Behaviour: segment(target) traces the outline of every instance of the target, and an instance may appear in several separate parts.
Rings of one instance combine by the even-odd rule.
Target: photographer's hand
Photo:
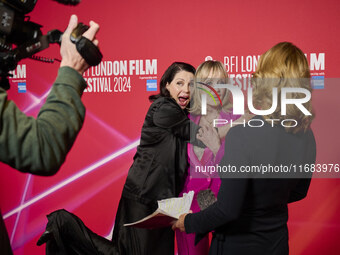
[[[75,27],[77,26],[78,20],[77,15],[72,15],[69,22],[68,26],[63,35],[62,40],[60,52],[62,59],[60,67],[64,66],[68,66],[76,70],[82,75],[89,67],[89,66],[86,62],[81,56],[78,52],[74,44],[70,40],[70,35]],[[90,40],[96,45],[98,45],[98,40],[94,38],[99,29],[99,25],[91,20],[90,23],[90,28],[82,35]]]

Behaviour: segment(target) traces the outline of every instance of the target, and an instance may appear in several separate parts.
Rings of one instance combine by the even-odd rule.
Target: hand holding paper
[[[186,232],[185,231],[184,221],[187,214],[192,213],[192,211],[189,211],[189,213],[187,213],[180,215],[178,220],[174,222],[173,226],[172,224],[172,229],[174,230],[178,229],[182,232]]]
[[[189,213],[194,194],[195,192],[191,191],[183,194],[183,197],[175,198],[171,198],[158,201],[158,208],[155,212],[148,216],[138,221],[132,223],[124,224],[125,227],[130,226],[141,228],[156,228],[167,227],[172,226],[175,221],[178,220],[181,215]]]

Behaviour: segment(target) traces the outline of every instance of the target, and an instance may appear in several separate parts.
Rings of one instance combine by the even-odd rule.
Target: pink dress
[[[217,172],[211,174],[207,172],[195,172],[194,176],[189,173],[185,181],[184,187],[179,196],[192,190],[195,192],[195,193],[191,208],[194,213],[200,211],[200,209],[196,199],[197,194],[200,190],[211,189],[216,197],[218,192],[221,182]],[[207,255],[209,250],[209,235],[205,236],[196,246],[194,244],[195,234],[187,234],[176,229],[176,236],[178,251],[178,255]],[[215,158],[213,152],[208,148],[206,148],[200,161],[194,152],[194,146],[188,143],[188,159],[190,166],[188,172],[191,169],[195,169],[196,166],[204,167],[205,166],[216,166],[222,158],[224,154],[225,141],[223,139],[219,150]],[[226,113],[221,111],[219,118],[228,120],[236,120],[240,116],[236,116],[231,113]],[[190,115],[190,119],[197,124],[199,123],[201,116]]]

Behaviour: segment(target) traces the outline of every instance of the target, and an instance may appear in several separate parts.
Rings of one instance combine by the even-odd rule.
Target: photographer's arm
[[[52,175],[57,172],[64,161],[75,140],[77,135],[81,128],[84,120],[85,112],[85,108],[81,101],[81,96],[83,91],[86,87],[86,83],[81,75],[88,67],[87,63],[82,59],[69,39],[69,35],[73,29],[77,24],[77,18],[73,15],[70,20],[69,25],[64,34],[61,49],[62,61],[57,78],[47,99],[40,111],[37,118],[28,117],[17,108],[13,102],[7,100],[7,95],[4,90],[0,90],[0,161],[5,163],[21,171],[42,175]],[[93,41],[98,29],[98,25],[93,22],[84,36]]]
[[[37,118],[29,117],[20,111],[12,101],[7,101],[7,95],[5,91],[1,89],[0,96],[0,161],[1,161],[21,171],[42,175],[52,175],[60,168],[80,129],[84,120],[85,110],[80,97],[86,84],[82,77],[74,70],[68,67],[62,67],[59,71],[58,76],[48,97]]]

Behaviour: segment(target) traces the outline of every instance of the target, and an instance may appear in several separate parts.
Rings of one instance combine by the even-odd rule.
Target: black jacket
[[[271,175],[253,174],[240,175],[236,173],[222,173],[221,184],[216,203],[205,210],[194,214],[189,214],[185,219],[185,226],[187,233],[196,233],[203,234],[216,229],[216,236],[212,243],[210,254],[235,254],[239,255],[250,254],[272,255],[277,254],[288,254],[288,237],[287,226],[288,214],[287,203],[299,200],[306,196],[310,182],[311,174],[299,175],[293,172],[289,174],[275,173]],[[258,166],[292,166],[291,171],[295,165],[314,164],[316,157],[316,145],[312,130],[308,130],[304,133],[295,134],[287,133],[283,127],[272,127],[266,121],[263,126],[258,128],[240,125],[231,129],[226,137],[224,158],[220,161],[221,166],[234,166],[238,171],[245,167]],[[264,119],[257,115],[254,119]],[[268,176],[275,178],[257,178]],[[293,178],[297,176],[305,178]],[[244,177],[242,178],[230,178],[232,177]]]
[[[196,134],[198,126],[189,120],[187,116],[187,112],[181,109],[179,105],[172,98],[159,98],[153,102],[148,111],[142,129],[140,144],[134,157],[134,161],[129,171],[119,204],[117,211],[112,240],[120,255],[150,255],[157,254],[170,255],[174,253],[174,233],[170,227],[155,229],[143,229],[131,227],[124,227],[124,223],[130,223],[141,219],[154,212],[157,207],[157,200],[178,196],[183,186],[187,171],[188,164],[187,159],[187,143],[190,139],[190,134]]]
[[[198,126],[190,121],[185,110],[181,109],[174,99],[162,97],[153,102],[148,111],[142,128],[140,145],[137,147],[137,151],[134,157],[134,161],[129,171],[123,191],[122,196],[145,204],[154,203],[158,200],[171,197],[178,196],[182,188],[186,176],[188,164],[187,161],[187,144],[190,140],[190,134],[196,134]]]

